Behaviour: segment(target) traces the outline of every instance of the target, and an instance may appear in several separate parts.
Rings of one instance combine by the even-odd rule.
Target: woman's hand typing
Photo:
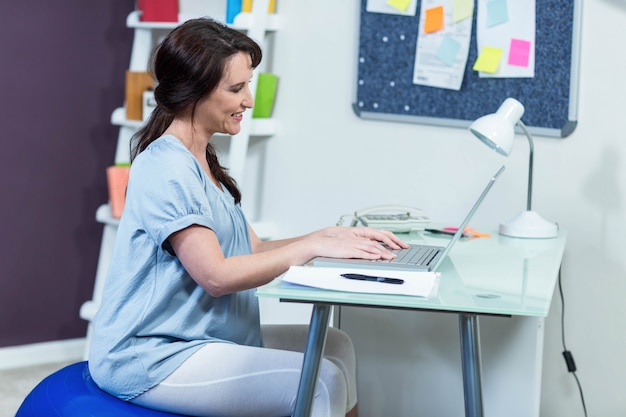
[[[396,256],[390,251],[408,247],[408,245],[391,232],[367,227],[351,227],[333,226],[316,231],[309,235],[310,239],[323,238],[322,243],[324,246],[318,249],[323,253],[318,256],[325,256],[343,258],[386,259],[391,259]]]

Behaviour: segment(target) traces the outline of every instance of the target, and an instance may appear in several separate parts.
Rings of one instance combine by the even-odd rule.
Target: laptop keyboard
[[[392,251],[398,256],[396,258],[390,261],[390,263],[398,263],[414,265],[428,265],[436,255],[439,250],[431,247],[413,246],[408,247],[410,248],[397,250]]]

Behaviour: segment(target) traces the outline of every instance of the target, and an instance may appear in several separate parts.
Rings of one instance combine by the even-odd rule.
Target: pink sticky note
[[[508,60],[508,64],[518,66],[524,67],[528,67],[529,63],[530,50],[531,46],[531,42],[517,39],[511,39],[509,55]]]

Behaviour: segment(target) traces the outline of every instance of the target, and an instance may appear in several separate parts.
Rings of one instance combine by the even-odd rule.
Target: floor
[[[60,369],[75,362],[63,363],[55,363],[4,370],[0,370],[0,417],[14,417],[23,400],[34,387],[47,376]]]

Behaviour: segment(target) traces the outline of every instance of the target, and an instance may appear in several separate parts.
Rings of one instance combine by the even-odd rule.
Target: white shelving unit
[[[84,357],[87,358],[92,331],[91,321],[98,309],[117,231],[119,220],[112,217],[109,205],[104,203],[96,212],[96,220],[104,225],[92,299],[81,305],[80,317],[90,323],[87,331]],[[132,11],[126,19],[127,27],[134,30],[134,35],[129,67],[129,71],[147,71],[150,55],[155,45],[170,31],[184,21],[197,16],[179,16],[179,22],[144,22],[140,20],[140,11]],[[241,122],[241,129],[235,140],[230,140],[227,165],[231,174],[241,185],[244,172],[250,136],[272,136],[275,132],[275,122],[271,119],[252,119],[250,115]],[[269,0],[254,0],[252,13],[241,13],[236,16],[231,27],[237,30],[244,31],[263,46],[266,36],[280,27],[280,15],[267,13]],[[114,163],[126,163],[130,161],[130,140],[143,122],[126,118],[126,111],[123,106],[114,110],[111,116],[111,123],[119,127]],[[271,239],[274,228],[270,222],[253,222],[253,227],[261,239]],[[251,82],[251,91],[256,92],[257,78],[255,74]],[[263,68],[257,68],[256,73],[263,71]]]

